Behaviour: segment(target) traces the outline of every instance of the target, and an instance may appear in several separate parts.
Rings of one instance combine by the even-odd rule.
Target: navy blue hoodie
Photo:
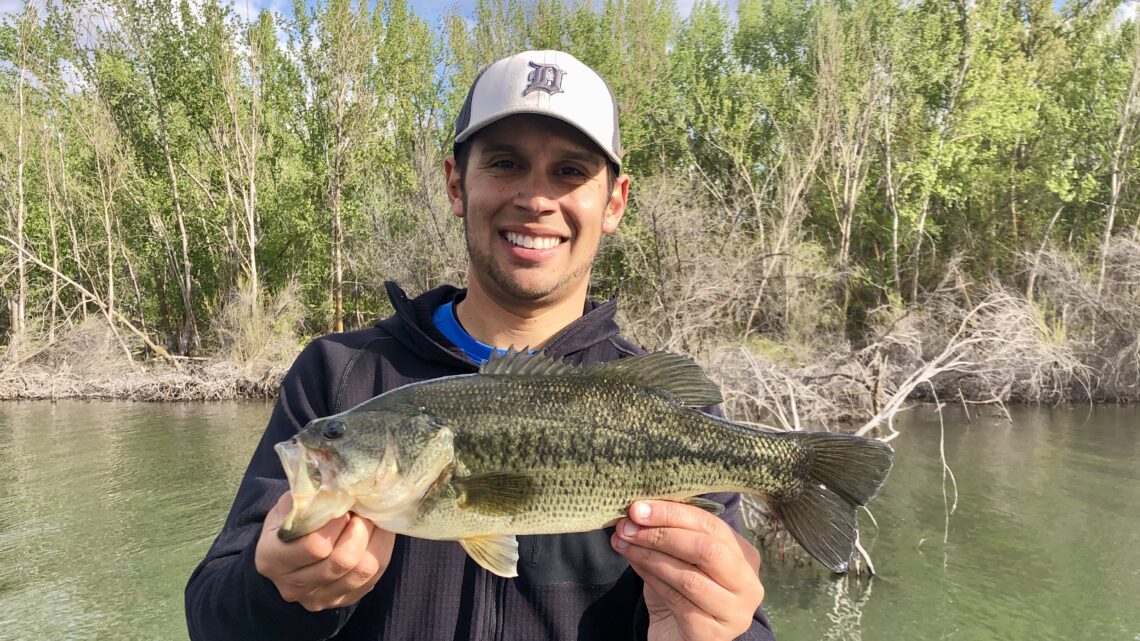
[[[343,411],[378,394],[415,381],[474,372],[478,368],[436,331],[430,316],[444,301],[461,299],[464,291],[445,285],[411,300],[393,283],[386,284],[396,313],[366,329],[321,337],[301,352],[283,381],[270,421],[247,469],[225,525],[186,586],[185,607],[190,637],[195,641],[314,641],[325,639],[372,641],[455,640],[535,641],[539,639],[617,641],[645,639],[649,620],[642,596],[643,583],[627,562],[610,547],[611,529],[573,534],[519,537],[519,576],[511,580],[494,576],[475,564],[457,543],[397,536],[390,564],[376,587],[354,606],[313,613],[282,599],[274,585],[255,570],[254,553],[264,518],[288,486],[273,445],[291,437],[310,420]],[[604,362],[642,352],[620,336],[615,319],[616,301],[588,303],[583,315],[550,341],[545,351],[577,364]],[[761,610],[756,611],[751,630],[740,638],[755,641],[774,639]],[[735,527],[739,495],[714,496],[728,507],[723,517]]]

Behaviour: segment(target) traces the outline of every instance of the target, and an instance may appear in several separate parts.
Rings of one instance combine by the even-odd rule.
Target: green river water
[[[987,410],[968,418],[959,408],[945,410],[945,439],[936,413],[920,407],[899,416],[895,469],[872,509],[878,527],[861,515],[863,539],[879,574],[874,578],[835,578],[817,566],[797,566],[777,558],[765,558],[766,605],[780,641],[831,640],[1071,640],[1140,641],[1140,410],[1131,406],[1057,409],[1013,409],[1011,423]],[[219,528],[270,408],[263,404],[139,404],[120,402],[0,403],[0,640],[185,640],[181,594],[186,579]],[[941,448],[958,483],[957,508],[947,517],[955,493],[939,462]]]

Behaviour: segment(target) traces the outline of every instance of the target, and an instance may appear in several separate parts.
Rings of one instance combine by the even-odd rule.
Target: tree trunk
[[[886,94],[886,102],[883,121],[883,146],[885,189],[885,205],[891,216],[891,247],[890,251],[891,273],[894,290],[900,295],[902,294],[901,285],[899,257],[899,229],[900,217],[897,202],[897,186],[894,180],[892,143],[893,131],[892,114],[894,93],[893,88],[893,67],[888,63],[886,74],[889,85]]]
[[[972,52],[971,46],[972,40],[969,23],[969,9],[970,3],[965,0],[956,0],[955,5],[959,15],[958,22],[959,33],[962,39],[962,46],[959,56],[957,73],[951,85],[947,101],[939,127],[939,133],[934,155],[931,175],[937,179],[937,173],[941,164],[941,156],[950,130],[950,126],[959,94],[965,82],[971,64]],[[915,248],[912,257],[911,301],[918,300],[919,264],[925,230],[925,224],[930,205],[931,188],[929,184],[923,184],[923,200],[916,228]]]
[[[344,332],[343,315],[343,262],[342,249],[343,233],[341,211],[341,198],[339,181],[334,179],[331,202],[332,216],[332,254],[331,277],[332,315],[331,332]]]
[[[1035,282],[1037,278],[1041,257],[1048,244],[1049,239],[1051,235],[1051,231],[1064,209],[1064,205],[1059,206],[1048,224],[1043,236],[1042,241],[1037,252],[1036,252],[1033,265],[1029,272],[1025,295],[1028,300],[1032,301],[1034,296]]]
[[[181,264],[178,270],[178,280],[183,310],[182,326],[178,336],[178,349],[180,354],[188,356],[196,352],[201,347],[194,309],[192,266],[189,254],[189,243],[177,174],[175,170],[171,153],[165,105],[152,73],[150,80],[155,97],[159,126],[159,136],[171,189],[171,198],[181,245]]]
[[[25,145],[25,130],[27,118],[25,86],[25,79],[28,59],[28,43],[30,36],[27,32],[37,19],[33,9],[28,8],[19,19],[19,65],[16,71],[17,132],[16,141],[16,196],[14,230],[17,246],[17,277],[16,298],[10,302],[9,354],[14,360],[19,358],[21,343],[25,329],[25,314],[27,289],[26,262],[22,251],[25,241],[24,229],[26,208],[26,202],[24,178],[26,160]]]
[[[1124,183],[1124,173],[1127,168],[1129,152],[1132,144],[1132,133],[1135,127],[1138,95],[1140,88],[1140,20],[1136,26],[1136,37],[1132,57],[1132,72],[1128,91],[1123,105],[1110,167],[1110,198],[1107,207],[1105,224],[1100,248],[1097,287],[1097,298],[1101,298],[1106,274],[1107,259],[1115,220]]]
[[[56,224],[56,210],[57,196],[55,178],[53,167],[53,156],[50,144],[50,133],[45,125],[42,144],[42,154],[45,184],[45,204],[48,221],[48,227],[51,249],[51,262],[53,270],[58,271],[59,267],[59,251]],[[59,286],[58,277],[53,272],[48,304],[49,310],[48,334],[47,339],[49,345],[56,341],[57,309],[59,305]]]

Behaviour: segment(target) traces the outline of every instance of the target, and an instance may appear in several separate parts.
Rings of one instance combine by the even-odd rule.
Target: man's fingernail
[[[630,521],[627,521],[623,527],[623,535],[627,537],[632,537],[636,535],[640,529],[637,525]]]
[[[650,506],[647,503],[639,502],[635,504],[633,510],[636,515],[637,516],[643,519],[648,518],[650,514],[651,510]]]

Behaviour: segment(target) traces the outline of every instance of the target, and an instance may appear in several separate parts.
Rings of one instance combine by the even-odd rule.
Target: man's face
[[[620,175],[609,188],[605,159],[601,151],[578,130],[556,119],[533,115],[513,115],[484,128],[472,140],[463,178],[451,158],[445,164],[449,196],[454,214],[463,218],[471,268],[470,276],[492,296],[505,296],[509,302],[544,302],[558,300],[586,291],[593,262],[603,234],[615,231],[625,209],[629,178]]]

